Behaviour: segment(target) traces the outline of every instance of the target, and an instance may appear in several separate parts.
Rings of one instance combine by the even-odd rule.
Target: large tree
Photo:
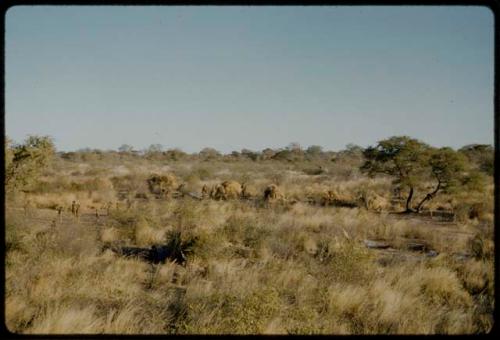
[[[360,169],[368,174],[383,173],[395,178],[395,183],[409,189],[406,204],[406,212],[420,212],[425,203],[433,199],[441,191],[451,191],[460,187],[468,187],[477,186],[481,182],[475,171],[471,170],[467,163],[467,159],[464,154],[448,147],[434,148],[424,143],[406,136],[393,137],[380,141],[376,146],[365,149],[364,154],[366,161]],[[430,181],[434,183],[431,192],[427,192],[413,209],[412,200],[417,187]]]
[[[416,208],[417,212],[420,212],[424,203],[432,199],[441,191],[449,190],[460,185],[465,177],[466,164],[467,160],[464,155],[448,147],[430,150],[427,165],[431,174],[431,178],[435,181],[435,186],[432,192],[428,193],[419,203]]]
[[[414,211],[411,204],[416,187],[425,175],[430,150],[430,146],[416,139],[411,138],[407,136],[395,136],[378,142],[376,146],[366,148],[363,153],[366,160],[361,167],[361,171],[373,175],[376,173],[381,173],[389,175],[395,178],[394,183],[409,190],[406,202],[406,212]]]

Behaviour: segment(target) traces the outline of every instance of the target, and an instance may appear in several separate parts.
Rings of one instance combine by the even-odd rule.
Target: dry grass
[[[85,207],[119,199],[118,191],[125,187],[132,195],[147,189],[145,180],[152,173],[173,172],[193,190],[200,192],[202,186],[232,180],[248,183],[260,196],[267,184],[277,183],[288,198],[303,198],[334,190],[348,198],[354,197],[361,189],[370,190],[389,199],[390,182],[386,179],[367,179],[341,165],[329,167],[327,174],[311,175],[286,163],[255,162],[178,162],[167,165],[151,162],[108,164],[94,160],[87,163],[59,162],[57,171],[63,179],[46,178],[44,188],[29,197],[21,195],[8,198],[6,216],[6,325],[12,332],[27,334],[157,334],[430,334],[483,333],[491,330],[494,301],[492,191],[480,197],[440,198],[432,204],[471,205],[482,202],[474,219],[464,218],[454,224],[440,225],[428,220],[375,213],[362,208],[325,207],[304,203],[271,205],[235,200],[221,201],[184,199],[160,200],[139,200],[127,209],[124,201],[97,220],[87,207],[79,221],[66,211],[59,221],[54,206],[61,205],[68,207],[75,198]],[[179,230],[185,235],[199,238],[185,268],[172,262],[155,265],[102,250],[103,245],[116,243],[145,247],[164,242],[170,230]],[[437,257],[406,251],[408,240],[420,240],[438,252]],[[390,252],[366,248],[363,242],[366,238],[387,240],[395,250]],[[458,258],[454,253],[467,253],[472,257]]]

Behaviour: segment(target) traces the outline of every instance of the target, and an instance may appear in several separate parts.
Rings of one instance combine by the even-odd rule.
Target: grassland
[[[463,193],[437,196],[428,207],[433,210],[452,209],[455,213],[453,220],[412,214],[392,214],[402,208],[396,203],[386,210],[377,212],[361,207],[323,206],[319,204],[322,193],[333,188],[347,197],[360,190],[369,190],[391,200],[391,180],[385,177],[368,178],[359,173],[357,161],[294,162],[271,160],[195,160],[163,161],[141,157],[112,159],[97,156],[84,159],[58,158],[29,192],[9,195],[6,201],[6,247],[5,320],[9,331],[26,334],[106,333],[115,334],[446,334],[489,332],[493,324],[494,294],[493,179],[482,194]],[[187,196],[157,200],[148,189],[147,178],[153,173],[173,173],[189,192],[200,193],[203,187],[229,180],[248,183],[255,198],[248,200],[198,200]],[[125,258],[105,249],[105,245],[125,245],[143,247],[164,243],[177,230],[184,239],[197,239],[185,266],[169,261],[163,264],[151,264],[136,258]],[[265,186],[275,182],[286,195],[287,201],[267,204],[261,200]],[[382,240],[391,245],[386,250],[366,247],[365,240]],[[79,218],[71,214],[70,207],[74,199],[82,204]],[[407,248],[412,241],[426,245],[424,251],[412,251]],[[479,205],[481,209],[470,218],[470,207]],[[57,207],[64,208],[59,216]]]

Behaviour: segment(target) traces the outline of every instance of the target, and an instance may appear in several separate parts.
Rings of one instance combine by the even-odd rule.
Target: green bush
[[[48,167],[55,153],[55,147],[52,139],[48,136],[29,136],[23,144],[11,145],[10,140],[6,139],[5,150],[6,154],[5,163],[5,185],[6,191],[19,190],[25,189],[35,183],[43,170]]]

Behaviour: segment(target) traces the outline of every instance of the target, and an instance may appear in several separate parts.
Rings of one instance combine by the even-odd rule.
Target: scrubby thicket
[[[85,150],[56,154],[50,138],[32,137],[22,144],[6,143],[6,253],[5,314],[7,327],[15,333],[257,334],[382,334],[483,333],[492,329],[494,302],[493,185],[493,149],[485,145],[471,145],[458,150],[433,148],[407,137],[393,137],[365,150],[351,145],[341,152],[327,152],[316,146],[304,150],[294,143],[285,149],[235,152],[225,155],[208,148],[191,155],[175,149],[164,151],[157,144],[140,153],[125,145],[118,151]],[[152,264],[139,258],[121,256],[110,249],[122,246],[145,247],[167,244],[188,260],[183,264],[167,259],[166,263]],[[367,240],[387,243],[391,247],[371,248]],[[72,201],[80,203],[80,213],[71,212]],[[413,243],[424,245],[422,250],[410,250]]]

